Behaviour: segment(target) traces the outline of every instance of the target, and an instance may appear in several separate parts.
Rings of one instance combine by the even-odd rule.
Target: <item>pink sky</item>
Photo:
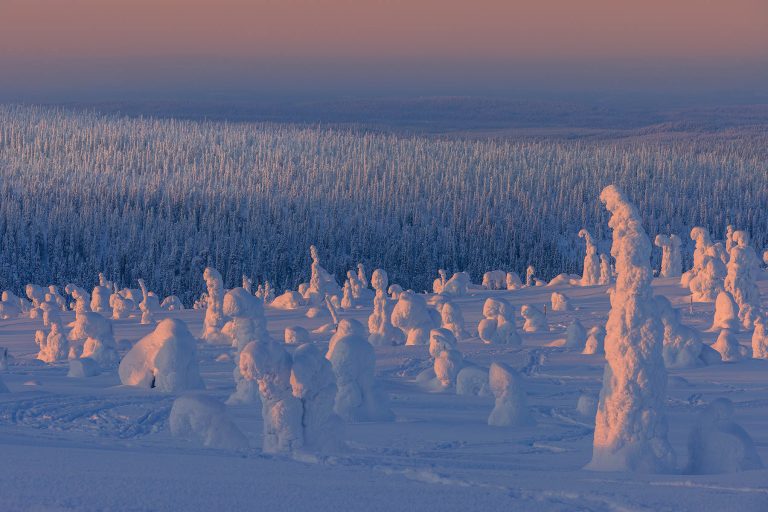
[[[268,63],[273,75],[300,76],[304,67],[339,69],[350,75],[361,62],[370,67],[380,62],[404,73],[403,69],[435,69],[436,76],[446,77],[471,72],[494,74],[495,67],[534,62],[539,70],[547,63],[636,60],[646,63],[691,61],[702,67],[768,61],[768,0],[374,0],[362,1],[340,0],[0,0],[0,66],[7,82],[42,81],[71,62],[82,80],[110,73],[115,80],[149,78],[160,69],[167,80],[196,76],[189,68],[225,61],[252,68]]]

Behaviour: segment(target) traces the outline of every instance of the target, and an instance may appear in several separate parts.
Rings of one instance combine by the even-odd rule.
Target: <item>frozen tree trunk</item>
[[[650,265],[651,246],[636,209],[615,186],[607,186],[599,196],[611,215],[609,225],[613,231],[612,255],[616,261],[617,279],[611,298],[611,308],[606,326],[605,350],[607,363],[596,418],[592,459],[587,468],[602,471],[624,471],[661,472],[671,470],[674,464],[674,455],[667,439],[667,426],[664,411],[664,401],[666,393],[666,372],[662,355],[663,327],[658,317],[651,287],[652,273]]]
[[[597,247],[594,242],[590,233],[585,229],[581,229],[578,234],[578,236],[585,239],[586,245],[586,253],[584,261],[583,276],[581,280],[582,286],[589,286],[599,284],[600,278],[600,260],[597,251]]]

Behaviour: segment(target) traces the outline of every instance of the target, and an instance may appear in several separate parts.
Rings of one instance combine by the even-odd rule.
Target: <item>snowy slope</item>
[[[42,321],[25,319],[0,321],[0,346],[8,347],[14,358],[1,377],[11,392],[0,395],[0,511],[33,510],[186,510],[335,510],[462,510],[617,510],[768,511],[768,469],[723,475],[646,475],[592,472],[581,469],[591,458],[593,418],[581,417],[575,407],[581,394],[599,392],[604,362],[600,355],[585,355],[546,345],[565,336],[565,328],[576,316],[587,329],[606,320],[609,304],[605,286],[557,287],[502,291],[477,291],[453,301],[461,306],[469,330],[475,330],[486,297],[504,297],[518,310],[522,304],[546,305],[553,290],[566,293],[576,310],[547,313],[551,333],[523,334],[523,348],[484,345],[476,338],[458,343],[464,358],[486,367],[493,361],[503,361],[523,373],[536,426],[509,428],[489,427],[487,421],[494,398],[427,393],[414,381],[417,374],[430,365],[427,347],[377,347],[377,370],[398,420],[392,423],[351,424],[346,427],[347,450],[331,457],[294,459],[261,454],[261,421],[259,405],[227,406],[228,413],[250,439],[251,449],[245,453],[208,449],[171,437],[167,423],[174,395],[121,386],[115,369],[88,379],[67,378],[67,363],[48,365],[35,361],[34,331]],[[687,435],[699,412],[713,399],[726,396],[736,404],[735,420],[751,435],[763,460],[768,462],[768,359],[670,371],[668,401],[669,437],[682,468],[687,460]],[[234,387],[231,362],[218,357],[230,351],[224,347],[199,344],[200,370],[209,395],[224,401]],[[654,281],[655,293],[665,295],[681,310],[683,323],[700,330],[706,343],[714,342],[718,333],[704,332],[712,324],[713,304],[687,304],[686,293],[672,278]],[[271,337],[281,341],[285,326],[319,327],[324,321],[304,318],[304,311],[266,310]],[[122,353],[152,329],[135,318],[115,321],[115,336]],[[170,316],[187,321],[193,334],[202,331],[202,311],[156,313],[155,321]],[[366,322],[370,308],[341,314]],[[324,344],[331,335],[311,334],[313,340]],[[737,334],[740,343],[748,345],[751,332]],[[768,282],[759,282],[764,296]]]

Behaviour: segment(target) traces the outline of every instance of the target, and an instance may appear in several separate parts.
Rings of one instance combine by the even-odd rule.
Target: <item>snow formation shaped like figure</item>
[[[181,311],[185,309],[183,304],[179,298],[175,295],[170,295],[163,300],[161,304],[161,309],[165,311]]]
[[[262,302],[242,288],[238,287],[227,291],[223,300],[222,313],[229,319],[220,330],[223,335],[227,336],[238,353],[251,341],[266,341],[269,337]]]
[[[204,321],[204,326],[201,338],[210,343],[225,343],[230,340],[223,334],[221,330],[226,322],[226,319],[223,313],[223,301],[225,292],[221,274],[215,269],[211,267],[207,267],[204,272],[203,276],[207,287],[207,306]]]
[[[346,280],[344,284],[342,289],[342,293],[341,308],[347,310],[352,309],[355,305],[355,301],[352,292],[352,286],[349,280]]]
[[[74,355],[72,348],[78,349],[82,342],[82,351],[79,357],[92,359],[102,366],[109,366],[117,362],[119,358],[116,348],[111,321],[98,313],[90,312],[84,312],[76,316],[69,335],[69,340],[77,343],[78,347],[70,347],[70,356]]]
[[[132,300],[124,297],[118,293],[114,293],[109,296],[109,303],[112,313],[112,319],[118,320],[119,319],[125,319],[130,318],[131,312],[135,310],[135,305]]]
[[[739,425],[732,421],[734,410],[733,404],[728,398],[717,398],[709,404],[700,416],[699,423],[691,430],[688,441],[689,455],[689,464],[686,472],[692,474],[716,474],[737,472],[747,470],[762,469],[763,465],[753,441],[747,432]]]
[[[407,291],[400,294],[398,301],[392,310],[391,321],[393,325],[403,331],[406,336],[406,345],[428,345],[429,333],[432,328],[437,326],[433,324],[432,318],[427,307],[425,299],[411,291]]]
[[[443,286],[439,293],[450,296],[458,297],[465,296],[468,292],[471,281],[469,274],[465,272],[456,272]]]
[[[489,271],[484,274],[482,280],[482,285],[485,289],[490,290],[501,290],[506,288],[506,284],[507,273],[501,270],[492,270],[494,271]]]
[[[366,338],[368,334],[362,323],[355,319],[342,319],[339,323],[334,334],[330,339],[327,352],[325,357],[330,359],[336,344],[339,340],[349,335],[353,335]]]
[[[599,284],[604,285],[611,284],[613,280],[613,274],[610,262],[607,255],[601,253],[600,258],[600,273]]]
[[[302,448],[304,443],[302,423],[303,409],[301,400],[293,395],[291,384],[291,357],[282,345],[271,341],[251,342],[242,351],[239,360],[240,372],[244,378],[257,383],[262,403],[263,433],[263,451],[269,453],[291,452]]]
[[[487,344],[508,344],[519,346],[522,344],[522,340],[516,329],[514,318],[514,313],[510,305],[503,299],[487,298],[483,307],[483,314],[484,318],[478,323],[478,333],[480,338]]]
[[[171,434],[175,437],[198,443],[205,447],[228,450],[243,450],[249,447],[248,439],[227,415],[224,404],[214,398],[199,394],[190,394],[179,397],[175,400],[171,409],[169,420]]]
[[[528,287],[535,286],[535,268],[531,265],[529,265],[526,270],[526,279],[525,286]]]
[[[754,331],[751,339],[752,345],[752,357],[758,359],[768,359],[768,332],[765,315],[760,315],[755,319],[754,326]]]
[[[373,299],[373,292],[367,288],[367,283],[364,273],[361,280],[360,275],[352,271],[347,271],[347,280],[349,283],[352,302],[353,305],[357,304],[366,303]]]
[[[440,308],[441,326],[451,331],[455,337],[459,340],[469,337],[469,335],[466,331],[464,318],[461,310],[459,306],[450,301],[446,301]]]
[[[286,344],[297,345],[301,345],[310,342],[310,335],[308,330],[300,326],[290,326],[285,328],[284,333],[284,341]]]
[[[341,291],[338,284],[328,271],[321,266],[317,250],[313,244],[310,248],[310,253],[312,261],[310,282],[303,296],[311,305],[318,306],[322,304],[326,296],[339,295]]]
[[[448,280],[446,272],[444,269],[439,269],[438,272],[439,277],[433,281],[433,293],[437,294],[442,293],[443,288]]]
[[[332,351],[326,356],[332,364],[338,389],[335,400],[334,410],[344,421],[372,421],[391,420],[393,415],[388,406],[386,398],[378,389],[375,379],[375,353],[373,348],[364,337],[358,334],[352,333],[343,337],[336,342]]]
[[[371,279],[371,284],[372,288],[376,291],[381,290],[386,293],[389,284],[388,279],[388,275],[385,270],[381,269],[375,269],[372,274]]]
[[[60,321],[59,309],[54,299],[50,293],[45,293],[43,301],[39,303],[39,309],[42,313],[42,319],[45,327],[50,327],[51,323]]]
[[[431,356],[434,360],[433,369],[435,377],[434,383],[431,387],[436,390],[443,390],[453,388],[456,383],[458,374],[464,365],[464,361],[457,347],[458,343],[451,331],[443,328],[433,329],[430,333],[430,342],[429,351]]]
[[[51,324],[50,332],[46,335],[41,331],[37,331],[36,336],[36,342],[40,348],[36,359],[49,363],[65,360],[68,358],[69,350],[69,344],[60,322],[56,321]]]
[[[668,299],[662,296],[655,296],[659,316],[664,327],[663,357],[666,368],[675,369],[692,368],[708,364],[704,351],[705,347],[701,342],[699,334],[693,329],[681,323],[679,310],[673,308]]]
[[[391,299],[396,300],[398,300],[403,292],[403,290],[401,286],[397,284],[393,284],[388,287],[387,291]]]
[[[357,277],[359,282],[364,289],[367,289],[369,285],[364,266],[362,263],[357,263]]]
[[[49,285],[47,293],[51,295],[50,301],[55,303],[60,311],[67,311],[67,306],[66,299],[59,293],[56,285]]]
[[[95,286],[91,294],[91,302],[90,306],[92,312],[100,313],[104,314],[111,315],[110,297],[112,294],[111,283],[108,283],[104,277],[100,272],[99,277],[99,285]]]
[[[729,224],[726,228],[725,247],[726,252],[730,256],[731,251],[734,246],[736,246],[736,242],[734,239],[734,234],[735,232],[733,226]]]
[[[154,388],[159,391],[175,393],[188,390],[200,389],[204,387],[198,368],[196,341],[183,321],[175,319],[165,319],[158,323],[154,330],[136,343],[121,361],[118,373],[123,384],[146,388]]]
[[[90,301],[91,303],[91,297],[86,290],[72,283],[66,285],[65,292],[72,297],[75,302],[74,311],[77,312],[90,312],[91,310]]]
[[[741,324],[739,317],[739,307],[731,294],[727,291],[721,291],[718,295],[715,304],[715,311],[713,320],[713,324],[710,330],[716,330],[729,329],[734,332],[738,332]]]
[[[652,273],[650,264],[651,246],[636,209],[615,186],[607,186],[599,196],[611,215],[609,226],[613,232],[611,254],[616,262],[617,280],[610,298],[611,308],[606,326],[605,350],[607,362],[595,425],[592,460],[588,466],[592,470],[658,472],[667,471],[674,467],[674,455],[667,439],[667,428],[664,406],[667,378],[663,358],[663,326],[658,317],[657,307],[651,289]]]
[[[585,239],[586,247],[586,253],[583,268],[583,275],[581,279],[581,286],[587,286],[595,285],[599,284],[600,278],[600,260],[598,256],[597,247],[590,233],[585,229],[581,229],[578,234],[578,236]]]
[[[734,334],[728,329],[723,329],[718,336],[717,340],[711,347],[720,353],[723,362],[736,362],[751,357],[748,349],[740,344]]]
[[[760,313],[760,293],[756,283],[760,271],[758,258],[754,250],[749,244],[749,235],[743,231],[737,231],[732,234],[735,245],[731,248],[730,259],[727,266],[727,274],[724,281],[725,290],[731,293],[739,308],[739,319],[745,329],[751,329],[755,319]]]
[[[506,290],[515,290],[519,289],[523,287],[521,280],[518,274],[514,272],[508,272],[506,275]]]
[[[553,292],[551,295],[551,311],[570,311],[573,309],[570,303],[570,299],[564,294],[557,292]]]
[[[153,312],[159,310],[160,306],[156,296],[152,295],[150,296],[143,278],[138,280],[142,293],[142,300],[139,304],[139,308],[141,312],[141,324],[144,325],[153,324],[154,322]]]
[[[293,395],[301,401],[302,411],[302,420],[304,449],[315,451],[331,451],[339,447],[340,438],[341,421],[334,411],[335,399],[337,393],[336,378],[331,364],[321,353],[315,345],[307,343],[298,347],[294,353],[290,379]]]
[[[11,292],[6,290],[2,294],[2,299],[0,302],[0,319],[7,320],[16,318],[21,314],[20,299]]]
[[[599,354],[605,354],[604,343],[606,332],[602,325],[596,325],[589,330],[585,345],[582,354],[588,355]]]
[[[368,326],[369,334],[368,341],[374,346],[383,346],[402,345],[405,341],[405,335],[402,330],[395,327],[390,320],[394,305],[389,302],[384,289],[378,288],[374,300],[373,310],[368,319]]]
[[[521,315],[525,320],[523,328],[524,332],[534,333],[537,332],[544,332],[548,331],[547,321],[545,315],[538,309],[535,306],[526,304],[521,307]]]
[[[661,234],[656,236],[654,244],[662,249],[662,258],[659,276],[664,278],[673,277],[681,277],[682,273],[682,267],[681,252],[680,248],[682,243],[680,238],[674,234],[668,236]]]
[[[522,378],[514,369],[502,363],[495,362],[490,365],[489,376],[490,389],[495,397],[495,406],[488,418],[488,424],[492,426],[527,426],[536,424],[527,407],[527,401]]]
[[[296,291],[289,290],[274,299],[270,305],[271,308],[282,310],[294,310],[300,308],[304,303],[303,297]]]
[[[578,319],[579,318],[574,318],[572,322],[568,326],[566,330],[566,337],[564,347],[570,349],[582,352],[586,349],[587,334],[586,330]]]

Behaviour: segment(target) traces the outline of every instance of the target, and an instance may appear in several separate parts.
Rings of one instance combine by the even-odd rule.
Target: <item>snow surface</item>
[[[485,396],[429,392],[416,383],[416,375],[432,365],[427,346],[375,346],[377,383],[388,399],[396,421],[351,423],[344,425],[343,450],[331,457],[298,458],[266,454],[261,450],[262,422],[259,403],[224,407],[229,417],[251,444],[241,453],[199,446],[170,434],[170,414],[176,395],[121,385],[114,367],[90,378],[67,378],[68,362],[48,364],[36,361],[35,331],[42,328],[42,319],[17,318],[0,322],[0,346],[9,348],[8,370],[0,374],[10,393],[0,393],[0,510],[10,512],[34,510],[71,511],[191,511],[259,509],[278,511],[398,510],[633,511],[763,511],[768,509],[768,469],[722,474],[687,474],[689,435],[701,421],[702,413],[718,398],[728,398],[734,405],[733,420],[749,435],[762,462],[768,461],[768,361],[755,359],[670,370],[665,402],[670,442],[678,456],[677,470],[663,476],[582,470],[591,457],[594,419],[580,413],[593,407],[602,382],[603,355],[585,355],[548,344],[565,337],[566,327],[577,317],[587,330],[606,323],[609,301],[606,286],[562,287],[577,310],[546,314],[551,330],[522,334],[523,346],[487,345],[476,337],[458,341],[464,360],[478,365],[461,370],[457,385],[486,381],[491,362],[505,363],[524,377],[529,410],[537,424],[535,428],[491,427],[486,423],[495,401],[486,388]],[[667,296],[685,326],[698,330],[705,346],[714,342],[720,331],[708,331],[713,319],[714,303],[689,303],[688,292],[675,278],[653,280],[653,294]],[[470,290],[468,295],[451,299],[461,310],[469,327],[479,323],[486,298],[504,298],[516,311],[524,304],[547,304],[553,288],[530,287],[512,291]],[[198,361],[207,396],[222,402],[233,392],[232,358],[219,358],[232,348],[198,342]],[[271,339],[282,340],[286,326],[304,326],[323,353],[331,333],[312,333],[325,322],[304,317],[304,306],[292,311],[264,308]],[[112,321],[120,355],[153,329],[133,318]],[[186,321],[192,334],[202,332],[205,309],[155,312],[156,321],[171,318]],[[365,324],[372,307],[341,313]],[[743,347],[751,345],[752,332],[732,333]],[[64,325],[74,320],[74,312],[61,312]],[[762,296],[768,294],[768,281],[758,281]]]

